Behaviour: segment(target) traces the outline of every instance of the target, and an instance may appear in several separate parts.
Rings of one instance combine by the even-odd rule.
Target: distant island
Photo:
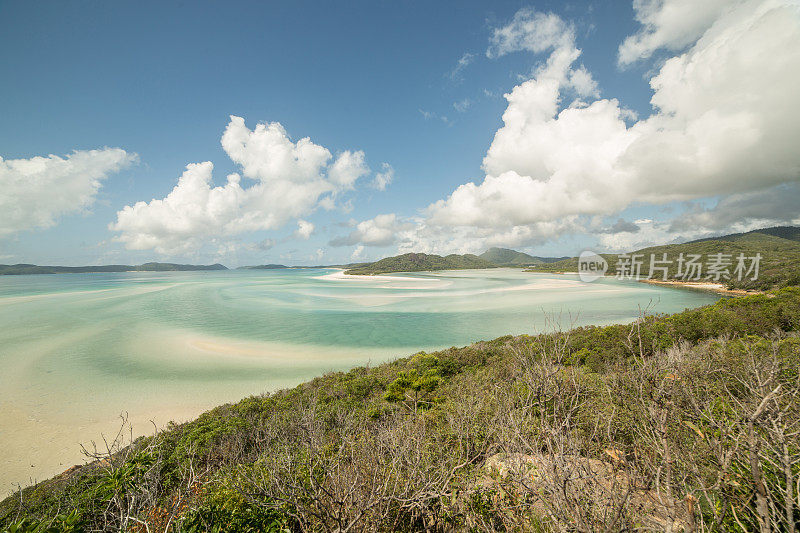
[[[541,264],[548,264],[568,258],[565,257],[550,258],[546,257],[537,257],[513,250],[500,248],[491,248],[479,256],[472,254],[452,254],[444,256],[420,253],[408,253],[353,267],[345,270],[345,274],[356,275],[372,275],[384,273],[479,269],[484,269],[502,267],[523,267]]]
[[[455,254],[444,256],[420,253],[408,253],[386,258],[358,267],[346,270],[344,274],[357,275],[369,275],[392,272],[410,272],[465,269],[479,269],[496,268],[498,265],[472,254],[459,255]]]
[[[70,267],[66,266],[43,266],[28,264],[0,265],[0,275],[54,274],[63,273],[101,273],[134,272],[175,271],[196,271],[229,270],[226,266],[220,264],[206,265],[197,265],[153,262],[149,262],[139,265],[106,265]]]
[[[262,264],[264,265],[242,266],[237,268],[237,270],[267,270],[280,269],[293,268],[288,266],[280,264]]]

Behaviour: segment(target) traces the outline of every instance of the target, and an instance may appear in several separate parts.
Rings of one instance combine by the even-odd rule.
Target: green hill
[[[499,266],[523,266],[541,263],[544,262],[528,254],[509,249],[493,247],[489,249],[485,252],[479,255],[479,257]]]
[[[478,256],[499,266],[525,266],[546,263],[551,263],[567,259],[569,257],[546,257],[532,256],[526,253],[504,248],[493,247]]]
[[[346,274],[357,275],[369,275],[393,272],[410,272],[427,271],[496,268],[495,264],[472,254],[459,255],[455,254],[444,256],[415,253],[409,253],[401,255],[382,259],[378,261],[344,271]]]
[[[220,264],[206,265],[196,265],[150,262],[139,265],[107,265],[71,267],[61,266],[42,266],[30,264],[0,265],[0,275],[54,274],[63,273],[93,273],[116,272],[157,271],[196,271],[219,270],[228,270],[225,266]]]
[[[768,512],[774,531],[789,531],[785,501],[796,502],[800,407],[800,288],[794,287],[763,295],[721,300],[714,305],[673,315],[645,317],[633,324],[580,328],[531,336],[507,336],[465,347],[418,354],[381,365],[331,373],[290,389],[252,397],[205,412],[197,419],[133,441],[111,440],[90,455],[90,461],[0,501],[0,531],[272,531],[701,531],[757,531],[760,513]],[[787,515],[790,522],[797,518],[796,509]]]
[[[685,243],[655,246],[633,251],[629,255],[640,254],[642,262],[642,276],[646,278],[649,272],[651,253],[658,262],[666,252],[668,260],[673,260],[667,271],[667,279],[679,279],[677,258],[682,254],[687,257],[691,254],[701,256],[703,262],[707,262],[710,256],[717,254],[728,254],[730,263],[729,268],[732,279],[726,280],[721,278],[720,282],[726,283],[729,288],[752,290],[765,290],[784,286],[800,284],[800,227],[773,227],[748,232],[701,239]],[[745,277],[741,280],[737,279],[734,272],[739,254],[743,254],[745,258],[753,257],[757,254],[761,254],[758,279],[754,280]],[[548,264],[539,264],[531,267],[529,271],[554,271],[575,272],[578,268],[577,257]],[[601,254],[608,263],[608,274],[614,274],[617,270],[618,255],[614,254]],[[705,269],[701,275],[702,280],[714,279],[705,274]],[[662,278],[660,271],[656,271],[656,278]]]

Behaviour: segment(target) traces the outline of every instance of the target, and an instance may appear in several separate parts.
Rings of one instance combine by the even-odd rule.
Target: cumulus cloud
[[[739,0],[704,0],[700,2],[693,0],[634,0],[633,5],[636,20],[643,26],[640,31],[626,38],[619,48],[618,55],[618,64],[623,67],[640,60],[650,58],[655,51],[661,48],[675,51],[680,50],[693,43],[717,20],[724,11],[732,9],[743,2]]]
[[[358,151],[354,152],[348,151],[342,152],[331,166],[328,173],[331,181],[344,189],[352,189],[355,182],[360,178],[368,174],[371,171],[365,162],[365,155],[363,151]]]
[[[60,217],[85,211],[94,203],[98,191],[109,175],[120,171],[136,160],[137,156],[118,148],[106,148],[97,150],[77,151],[63,157],[53,155],[33,157],[29,159],[17,159],[5,160],[0,156],[0,237],[9,236],[22,231],[54,226]]]
[[[538,12],[530,8],[523,8],[516,13],[509,24],[495,29],[491,38],[489,47],[486,52],[487,58],[496,58],[511,53],[523,50],[536,53],[540,53],[550,49],[568,49],[575,40],[574,29],[556,14]]]
[[[800,133],[800,109],[795,102],[800,90],[800,6],[788,0],[761,0],[741,3],[719,11],[705,29],[688,31],[697,39],[685,52],[667,60],[651,79],[653,115],[638,121],[613,98],[584,100],[594,85],[580,81],[582,68],[573,66],[580,55],[572,28],[556,16],[522,9],[508,25],[495,31],[487,55],[492,58],[518,50],[550,53],[531,79],[520,84],[505,96],[509,104],[482,165],[487,175],[482,182],[463,184],[446,198],[430,205],[425,211],[425,225],[456,233],[459,227],[476,234],[485,229],[509,237],[509,243],[527,227],[535,237],[538,226],[574,217],[611,216],[633,204],[656,204],[749,193],[800,179],[800,154],[795,145]],[[574,101],[562,101],[570,93],[579,93]]]
[[[394,170],[392,166],[387,163],[382,163],[382,171],[376,173],[373,181],[372,186],[377,189],[382,191],[386,189],[389,184],[393,181],[394,175]]]
[[[295,232],[295,236],[305,240],[309,239],[315,228],[314,224],[310,222],[303,220],[298,220],[298,228]]]
[[[333,195],[353,188],[357,180],[369,172],[363,151],[344,151],[334,160],[329,150],[312,142],[308,137],[293,141],[280,123],[259,123],[250,131],[241,117],[232,116],[220,142],[229,157],[240,166],[242,175],[230,174],[225,185],[213,186],[213,164],[209,162],[189,164],[172,191],[164,198],[128,205],[117,213],[117,220],[108,227],[120,233],[116,239],[131,249],[152,249],[165,254],[185,252],[197,248],[203,239],[228,237],[250,231],[275,229],[309,214],[319,207],[329,209],[334,207]],[[305,239],[314,230],[311,223],[300,220],[297,235]],[[242,186],[242,176],[254,182],[248,186]]]
[[[398,219],[395,214],[382,214],[368,220],[358,223],[355,228],[349,235],[336,238],[330,241],[330,245],[335,247],[342,246],[357,245],[357,244],[369,246],[386,246],[395,244],[399,232],[403,231],[409,228],[408,223],[401,223]]]

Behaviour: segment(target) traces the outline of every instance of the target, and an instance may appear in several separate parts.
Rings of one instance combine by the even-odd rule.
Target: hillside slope
[[[509,249],[494,247],[477,256],[499,266],[523,266],[542,263],[542,260],[525,253]]]
[[[499,266],[527,266],[536,264],[557,262],[569,258],[567,257],[546,257],[532,256],[526,253],[510,249],[493,247],[478,256]]]
[[[417,253],[408,253],[401,255],[382,259],[373,263],[350,269],[345,271],[346,274],[357,275],[367,275],[394,272],[409,272],[428,271],[496,268],[496,265],[477,256],[472,254],[459,255],[453,254],[445,256]]]

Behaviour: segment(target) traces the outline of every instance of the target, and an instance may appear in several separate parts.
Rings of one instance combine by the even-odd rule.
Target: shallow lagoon
[[[137,434],[152,432],[151,420],[160,427],[170,420],[184,421],[216,405],[298,383],[325,372],[380,362],[419,351],[461,345],[505,335],[544,331],[554,319],[563,327],[631,321],[646,307],[651,312],[670,313],[714,302],[719,297],[711,293],[607,279],[585,285],[576,276],[526,273],[512,269],[403,274],[367,277],[342,276],[338,271],[319,269],[287,269],[283,270],[0,276],[0,450],[0,494],[57,473],[82,460],[79,445],[117,430],[120,413],[127,412]]]

